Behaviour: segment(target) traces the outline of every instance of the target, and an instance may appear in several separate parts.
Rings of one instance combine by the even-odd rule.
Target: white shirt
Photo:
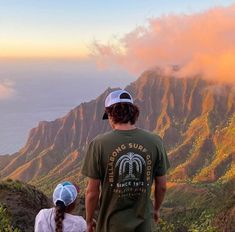
[[[55,208],[51,208],[49,209],[42,209],[37,215],[35,221],[35,226],[34,231],[37,232],[55,232],[56,225],[55,224]],[[79,216],[71,215],[72,214],[65,213],[64,219],[63,222],[63,232],[86,232],[87,227],[86,222],[83,217]]]

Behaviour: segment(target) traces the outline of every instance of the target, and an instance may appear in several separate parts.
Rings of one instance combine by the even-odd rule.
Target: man
[[[88,226],[88,232],[92,232],[95,225],[93,217],[99,202],[99,213],[95,231],[100,232],[148,232],[152,231],[152,217],[157,222],[159,218],[159,212],[166,190],[166,172],[169,166],[167,156],[161,138],[153,133],[134,127],[139,115],[139,110],[137,106],[133,104],[132,96],[126,91],[122,90],[117,90],[109,94],[105,101],[105,111],[103,119],[108,119],[113,130],[104,134],[98,136],[89,144],[82,169],[82,173],[88,177],[88,184],[86,192],[86,218]],[[151,188],[153,182],[155,183],[154,198],[154,211],[150,200]]]

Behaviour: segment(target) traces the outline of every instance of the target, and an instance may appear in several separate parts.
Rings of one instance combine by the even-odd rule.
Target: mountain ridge
[[[163,139],[169,153],[169,158],[171,163],[170,178],[176,181],[214,182],[214,181],[234,178],[234,161],[235,141],[227,141],[229,136],[234,136],[235,96],[233,85],[224,85],[216,86],[215,83],[206,81],[198,77],[178,79],[172,76],[161,76],[157,71],[145,71],[138,80],[125,87],[133,96],[140,109],[140,115],[137,126],[159,134]],[[98,134],[110,130],[108,123],[101,120],[104,108],[104,99],[112,89],[108,88],[104,93],[89,102],[83,103],[73,109],[66,115],[51,122],[43,121],[35,128],[30,131],[28,139],[25,145],[4,167],[0,172],[2,178],[11,178],[26,181],[36,181],[48,178],[56,179],[60,176],[66,175],[66,171],[62,167],[64,163],[72,168],[73,175],[78,176],[80,163],[85,148],[89,141]],[[207,173],[217,173],[211,176]],[[224,151],[229,154],[223,156]],[[224,173],[220,169],[227,169]],[[221,140],[225,145],[221,144]]]

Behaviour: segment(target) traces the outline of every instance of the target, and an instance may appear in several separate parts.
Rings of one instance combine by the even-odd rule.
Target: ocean
[[[40,60],[8,61],[0,60],[0,155],[12,154],[20,149],[26,142],[30,129],[37,126],[39,122],[45,120],[50,121],[63,116],[76,106],[85,101],[89,101],[95,98],[102,93],[109,87],[119,87],[123,88],[131,82],[135,80],[134,76],[122,70],[116,69],[105,69],[101,70],[97,68],[94,62],[90,61],[69,61]]]

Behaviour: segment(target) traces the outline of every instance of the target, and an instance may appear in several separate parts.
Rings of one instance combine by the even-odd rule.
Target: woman
[[[48,209],[42,209],[36,217],[35,224],[35,232],[85,232],[87,227],[86,222],[83,217],[70,214],[75,208],[78,191],[76,187],[70,182],[65,182],[58,184],[54,191],[53,196],[53,200],[55,207]]]

